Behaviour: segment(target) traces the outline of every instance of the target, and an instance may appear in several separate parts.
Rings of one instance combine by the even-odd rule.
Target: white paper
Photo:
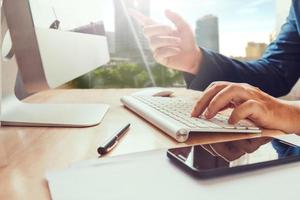
[[[207,180],[196,179],[171,162],[166,156],[166,151],[162,150],[144,154],[138,154],[126,158],[126,156],[117,157],[94,163],[88,167],[74,167],[60,172],[50,173],[48,176],[49,186],[53,200],[85,200],[89,199],[130,200],[148,200],[165,199],[180,200],[184,199],[193,200],[206,199],[204,200],[237,199],[249,200],[270,199],[274,200],[291,199],[299,199],[300,164],[298,163],[284,165],[246,173]]]

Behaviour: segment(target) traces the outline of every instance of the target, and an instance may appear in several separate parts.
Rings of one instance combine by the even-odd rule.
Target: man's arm
[[[197,75],[194,75],[186,73],[185,78],[188,88],[196,90],[203,90],[214,81],[228,81],[241,83],[241,82],[250,84],[254,86],[258,87],[267,93],[273,96],[282,96],[288,93],[297,81],[300,75],[300,41],[299,34],[297,29],[295,11],[296,6],[294,5],[291,9],[290,14],[279,35],[275,41],[269,45],[265,53],[262,58],[256,61],[248,62],[243,62],[233,59],[228,58],[222,55],[203,49],[202,50],[203,57],[200,65],[200,69]]]

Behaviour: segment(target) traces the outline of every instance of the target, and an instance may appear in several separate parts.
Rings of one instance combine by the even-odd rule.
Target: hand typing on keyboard
[[[294,133],[300,133],[300,105],[295,103],[290,102],[277,99],[250,85],[226,82],[215,82],[208,87],[204,92],[202,96],[195,105],[191,114],[193,117],[197,117],[203,114],[206,119],[212,119],[217,115],[219,111],[232,106],[233,111],[227,122],[234,125],[243,119],[249,119],[257,125],[265,128],[282,130],[282,131]]]
[[[121,102],[128,108],[136,113],[159,128],[179,142],[185,142],[191,133],[236,133],[259,133],[261,132],[260,128],[256,126],[252,123],[246,120],[241,120],[235,124],[229,124],[228,122],[229,116],[222,113],[217,113],[214,117],[207,119],[203,116],[198,115],[194,117],[191,116],[191,112],[195,103],[195,99],[188,97],[160,97],[136,95],[126,96],[121,98]]]
[[[208,120],[203,116],[191,117],[191,112],[193,108],[194,102],[191,98],[175,98],[153,97],[149,97],[137,96],[138,99],[147,105],[163,114],[172,118],[188,127],[192,129],[203,128],[212,128],[215,130],[223,129],[232,130],[236,129],[243,130],[258,130],[258,128],[252,123],[248,121],[243,120],[234,125],[228,124],[228,120],[229,116],[219,113],[212,118]]]

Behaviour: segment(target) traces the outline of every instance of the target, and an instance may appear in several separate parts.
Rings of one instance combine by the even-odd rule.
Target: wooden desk
[[[96,159],[97,155],[96,148],[122,124],[131,122],[132,126],[120,143],[109,156],[142,151],[202,143],[206,143],[214,141],[222,141],[245,138],[259,137],[261,135],[243,134],[200,134],[193,136],[184,144],[180,144],[175,141],[150,124],[123,107],[119,100],[121,96],[132,93],[137,90],[131,89],[113,90],[57,90],[49,91],[37,94],[27,99],[28,102],[41,102],[62,103],[66,102],[79,103],[106,103],[112,105],[104,120],[99,126],[87,128],[64,128],[10,127],[1,127],[0,132],[0,138],[3,142],[8,156],[8,166],[0,168],[0,199],[20,199],[37,200],[50,199],[47,183],[44,177],[47,171],[59,170],[67,167],[74,162],[86,159]],[[179,96],[192,93],[184,89],[176,89],[176,95]],[[283,133],[278,131],[265,131],[262,135],[279,135]],[[196,98],[200,93],[193,92]]]

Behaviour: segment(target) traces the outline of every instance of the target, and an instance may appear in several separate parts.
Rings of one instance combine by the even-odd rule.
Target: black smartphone
[[[170,149],[167,152],[167,156],[176,164],[199,178],[207,178],[253,170],[265,167],[278,165],[291,162],[300,161],[300,147],[275,138],[267,137],[260,137],[262,138],[248,139],[233,141],[217,143]]]

